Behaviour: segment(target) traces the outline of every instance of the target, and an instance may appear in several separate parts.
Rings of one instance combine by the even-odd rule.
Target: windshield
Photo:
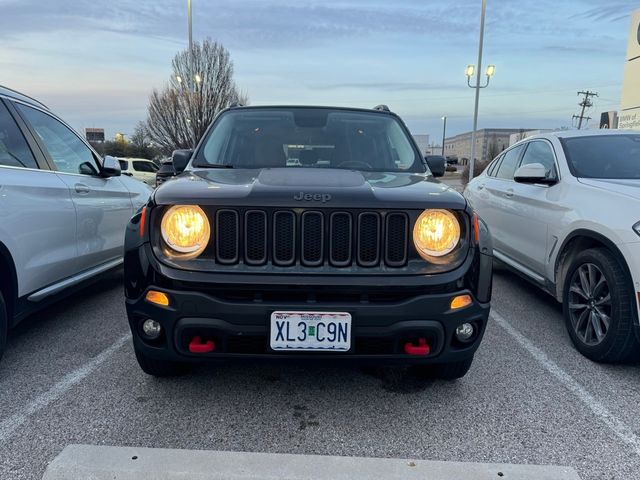
[[[375,113],[314,108],[253,109],[230,111],[221,116],[207,136],[194,161],[194,166],[203,167],[226,166],[237,168],[336,168],[369,171],[400,172],[404,171],[425,172],[425,167],[401,123],[394,116]]]
[[[588,178],[617,179],[640,179],[640,134],[631,134],[627,135],[600,135],[584,137],[564,138],[562,142],[569,167],[573,175],[577,177]]]

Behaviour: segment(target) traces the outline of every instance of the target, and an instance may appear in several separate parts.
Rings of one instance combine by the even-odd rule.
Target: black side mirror
[[[101,169],[101,175],[104,177],[112,177],[121,175],[121,169],[119,161],[115,158],[111,156],[105,156],[103,162]]]
[[[430,171],[434,177],[440,177],[444,176],[446,167],[446,161],[444,157],[427,156],[425,159]]]
[[[172,162],[174,170],[179,174],[184,171],[189,162],[191,158],[193,153],[193,149],[181,149],[179,150],[174,150],[172,154]]]

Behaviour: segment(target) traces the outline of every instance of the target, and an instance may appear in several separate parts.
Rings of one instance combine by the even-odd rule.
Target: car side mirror
[[[193,153],[193,149],[180,149],[178,150],[174,150],[172,154],[172,162],[174,170],[178,174],[184,171],[189,162],[191,158]]]
[[[444,176],[446,167],[446,161],[444,157],[425,157],[425,160],[431,172],[434,177],[440,177]]]
[[[548,185],[556,183],[556,179],[547,176],[547,170],[541,163],[533,163],[525,165],[518,168],[514,174],[514,180],[519,183],[532,184],[548,184]]]
[[[121,175],[121,169],[119,161],[115,157],[109,156],[105,156],[102,164],[101,171],[101,175],[104,177],[113,177]]]

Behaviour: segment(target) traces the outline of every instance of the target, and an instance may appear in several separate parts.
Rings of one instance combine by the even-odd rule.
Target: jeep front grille
[[[401,212],[384,213],[372,211],[359,212],[307,210],[240,210],[224,208],[217,211],[213,228],[216,262],[225,265],[243,263],[254,266],[269,264],[284,267],[298,264],[307,267],[329,266],[338,268],[356,265],[363,267],[374,267],[381,264],[396,268],[405,266],[408,258],[409,222],[408,216]]]

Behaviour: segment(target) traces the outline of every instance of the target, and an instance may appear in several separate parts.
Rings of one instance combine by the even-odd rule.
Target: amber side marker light
[[[472,299],[470,295],[464,294],[466,295],[460,295],[453,298],[449,307],[453,310],[463,308],[468,306],[472,304]]]
[[[145,296],[145,300],[153,304],[164,306],[168,306],[170,303],[168,295],[162,292],[157,291],[153,290],[149,290]]]

